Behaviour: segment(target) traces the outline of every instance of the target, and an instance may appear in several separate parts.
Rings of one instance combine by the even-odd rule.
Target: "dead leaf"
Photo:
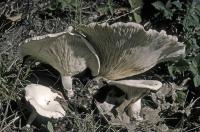
[[[19,14],[15,16],[10,17],[10,16],[6,18],[9,20],[14,21],[12,22],[20,21],[22,17],[22,13]]]

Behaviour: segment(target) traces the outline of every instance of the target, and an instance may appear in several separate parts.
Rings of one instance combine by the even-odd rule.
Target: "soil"
[[[199,104],[198,95],[193,92],[200,93],[194,87],[190,80],[182,79],[175,81],[170,77],[165,63],[163,63],[143,74],[131,78],[154,79],[164,82],[164,86],[158,92],[147,95],[142,99],[142,108],[141,117],[143,117],[143,121],[135,121],[131,127],[117,126],[113,126],[97,109],[94,103],[94,100],[100,100],[99,103],[106,98],[101,95],[106,95],[105,90],[99,90],[95,97],[89,89],[96,87],[98,87],[95,81],[92,81],[93,77],[88,69],[79,75],[75,76],[73,84],[75,96],[69,103],[69,107],[74,112],[68,112],[68,114],[65,118],[58,120],[50,120],[55,132],[82,132],[81,127],[89,127],[84,131],[93,131],[93,129],[89,129],[92,125],[96,127],[96,132],[113,132],[117,131],[122,132],[130,131],[147,132],[156,131],[154,132],[189,131],[199,131],[199,117],[200,113],[198,109]],[[114,7],[114,13],[107,11],[99,11],[99,8],[105,6],[106,2],[105,0],[99,0],[95,1],[89,0],[82,1],[82,14],[77,13],[75,9],[70,7],[65,8],[55,2],[48,0],[2,0],[0,3],[0,59],[5,59],[8,63],[15,59],[16,61],[17,68],[12,71],[15,76],[22,63],[22,59],[19,59],[18,46],[24,40],[30,37],[52,33],[55,33],[67,30],[68,26],[72,25],[74,26],[81,23],[86,24],[93,22],[107,22],[112,23],[121,21],[122,22],[126,22],[130,21],[131,14],[127,14],[131,9],[130,5],[127,0],[113,1]],[[58,72],[48,65],[40,63],[39,66],[37,60],[28,59],[23,66],[23,70],[31,69],[31,71],[26,79],[28,83],[32,82],[54,87],[56,89],[64,93],[61,82],[60,77]],[[23,97],[23,90],[19,89],[22,99],[15,100],[11,100],[11,104],[12,110],[19,112],[21,120],[16,121],[13,125],[4,130],[5,132],[14,131],[49,131],[48,124],[48,120],[42,117],[38,117],[30,128],[25,127],[27,119],[30,114],[29,106],[25,101]],[[181,33],[182,28],[175,20],[167,21],[154,17],[156,11],[151,4],[155,0],[144,0],[144,5],[141,11],[142,20],[141,25],[146,24],[146,29],[153,28],[159,31],[161,30],[166,30],[168,34],[176,35],[182,40]],[[0,111],[4,112],[6,105],[1,105],[0,101]],[[76,125],[81,122],[85,122],[84,126]],[[187,81],[184,85],[180,82]],[[12,73],[6,73],[9,75]]]

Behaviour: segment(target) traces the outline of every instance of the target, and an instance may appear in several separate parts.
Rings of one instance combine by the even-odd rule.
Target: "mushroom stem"
[[[70,98],[74,96],[74,91],[72,89],[72,77],[70,76],[63,76],[61,77],[62,79],[62,83],[65,90],[67,90],[68,94],[67,92],[68,98]]]
[[[28,119],[26,126],[26,127],[30,127],[30,126],[37,116],[38,115],[36,111],[37,110],[33,110],[31,114]]]
[[[134,119],[139,121],[143,119],[142,118],[140,115],[141,107],[141,99],[138,99],[136,102],[132,103],[130,103],[127,110],[128,110],[128,113],[129,117],[133,118]]]

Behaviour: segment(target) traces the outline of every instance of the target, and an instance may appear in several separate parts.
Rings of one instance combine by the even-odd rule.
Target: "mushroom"
[[[162,83],[158,81],[154,80],[121,80],[119,81],[108,81],[109,86],[110,85],[113,85],[117,87],[123,91],[127,95],[126,100],[128,101],[124,101],[117,109],[119,113],[123,113],[125,109],[126,108],[127,108],[127,112],[128,116],[137,120],[141,120],[140,114],[141,106],[141,97],[142,97],[148,93],[150,91],[156,91],[160,88],[162,87]]]
[[[106,23],[102,24],[92,23],[88,25],[81,25],[77,27],[76,31],[81,33],[85,35],[87,40],[95,50],[99,58],[100,62],[100,68],[99,75],[107,79],[111,80],[115,80],[124,78],[142,73],[150,69],[156,65],[156,64],[164,61],[173,60],[184,55],[185,51],[185,47],[183,43],[178,42],[177,37],[169,35],[166,35],[165,31],[158,32],[154,30],[145,31],[143,26],[132,22],[124,23],[119,22],[109,25]]]
[[[124,78],[142,73],[152,68],[158,63],[171,60],[176,60],[176,59],[184,56],[185,52],[185,45],[179,42],[176,36],[167,35],[165,31],[158,32],[151,29],[146,31],[143,26],[132,22],[124,23],[119,22],[111,25],[104,23],[102,24],[92,23],[88,25],[81,25],[77,27],[76,31],[86,36],[85,39],[89,42],[96,52],[99,58],[100,62],[100,67],[99,76],[106,79],[110,85],[116,85],[127,94],[128,100],[122,103],[122,104],[118,109],[121,113],[128,104],[129,110],[128,114],[134,116],[138,114],[141,108],[141,97],[145,94],[150,90],[156,91],[163,85],[159,81],[149,80],[126,80],[116,81],[114,80],[124,79]],[[136,105],[137,109],[134,109]]]
[[[87,44],[83,41],[83,37],[73,34],[69,31],[65,31],[67,32],[63,32],[54,34],[49,34],[47,35],[34,37],[26,40],[20,44],[20,51],[23,57],[29,55],[41,61],[50,65],[58,71],[61,75],[63,86],[68,92],[68,98],[73,97],[74,93],[72,89],[72,76],[79,73],[88,67],[91,69],[92,73],[93,77],[94,76],[98,75],[99,71],[99,60],[95,52],[91,47],[87,47]]]
[[[25,98],[30,104],[34,109],[31,114],[29,118],[26,126],[29,127],[32,122],[37,116],[38,114],[45,117],[50,118],[54,118],[56,119],[61,118],[65,116],[65,110],[64,110],[59,102],[55,100],[57,98],[64,99],[57,93],[52,92],[50,88],[42,85],[36,84],[30,84],[25,87]]]

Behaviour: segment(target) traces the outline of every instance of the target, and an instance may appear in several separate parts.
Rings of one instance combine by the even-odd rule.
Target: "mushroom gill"
[[[165,31],[158,32],[154,30],[145,31],[143,26],[132,22],[126,23],[122,23],[120,22],[109,25],[107,23],[101,24],[94,23],[87,25],[81,25],[77,27],[77,31],[86,36],[85,39],[87,39],[95,50],[99,58],[100,62],[100,70],[99,75],[107,79],[114,80],[120,79],[142,73],[150,69],[156,65],[156,64],[164,61],[173,60],[178,57],[183,56],[185,52],[185,48],[184,44],[180,43],[175,36],[167,35]]]

